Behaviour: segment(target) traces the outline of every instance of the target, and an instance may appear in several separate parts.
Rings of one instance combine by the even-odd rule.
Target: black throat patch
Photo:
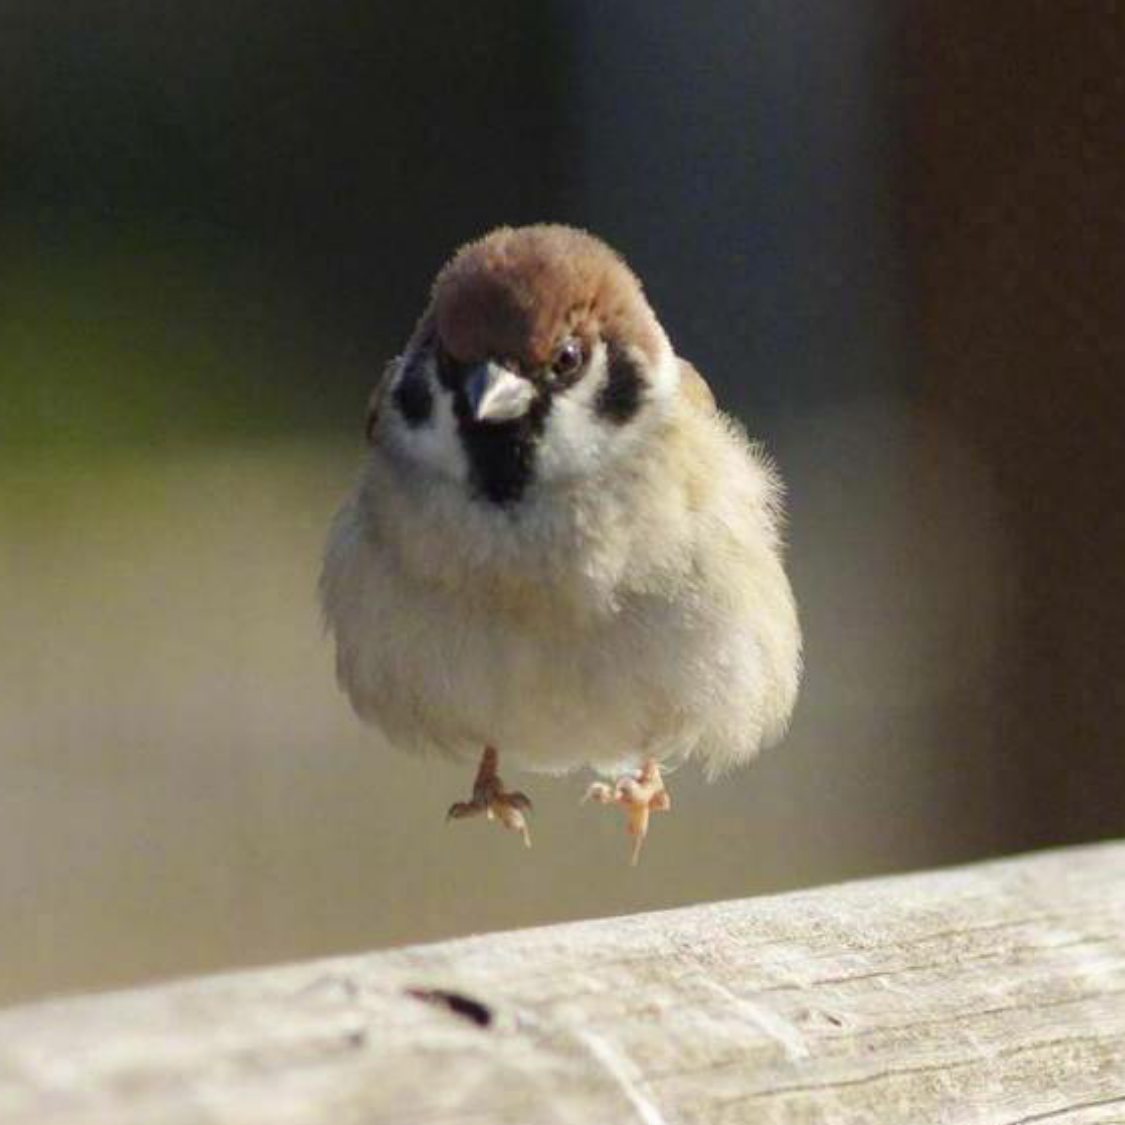
[[[521,499],[533,479],[537,447],[550,411],[551,401],[549,395],[539,394],[523,417],[511,421],[498,423],[478,422],[472,418],[467,402],[461,393],[454,396],[454,407],[459,433],[468,461],[473,488],[483,499],[501,506],[513,505]]]
[[[439,365],[439,378],[446,389],[450,391],[459,435],[468,462],[471,485],[475,495],[488,502],[505,507],[516,504],[523,496],[534,477],[537,448],[551,408],[551,394],[540,386],[525,415],[507,422],[481,422],[474,419],[464,389],[464,369],[446,358]]]

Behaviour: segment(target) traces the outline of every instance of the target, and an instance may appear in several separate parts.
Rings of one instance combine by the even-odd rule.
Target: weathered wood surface
[[[0,1013],[0,1122],[42,1125],[182,1125],[221,1122],[279,1125],[495,1125],[589,1125],[766,1122],[988,1123],[998,1125],[1125,1123],[1125,844],[1112,844],[781,896],[489,936],[323,962],[194,980],[142,991],[45,1003]],[[490,1024],[411,995],[408,989],[450,989],[484,1006]]]

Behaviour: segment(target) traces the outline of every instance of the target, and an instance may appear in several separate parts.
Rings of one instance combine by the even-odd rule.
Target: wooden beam
[[[194,1122],[284,1125],[575,1125],[900,1122],[1083,1125],[1125,1121],[1125,844],[1109,844],[779,896],[477,937],[433,945],[193,980],[145,990],[48,1002],[0,1013],[0,1121],[10,1125],[184,1125]]]

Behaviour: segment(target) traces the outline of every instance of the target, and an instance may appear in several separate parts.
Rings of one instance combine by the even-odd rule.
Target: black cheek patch
[[[619,349],[613,348],[609,353],[607,380],[596,396],[594,405],[596,414],[614,424],[623,425],[634,417],[641,405],[645,383],[638,364],[633,358]]]
[[[417,428],[430,420],[433,410],[433,394],[422,371],[415,365],[411,365],[400,380],[393,393],[393,400],[396,407],[409,427]]]

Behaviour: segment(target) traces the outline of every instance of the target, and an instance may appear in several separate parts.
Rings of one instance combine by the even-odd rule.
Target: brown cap
[[[517,228],[502,227],[461,248],[440,272],[434,284],[431,305],[423,323],[434,326],[445,349],[461,362],[474,362],[491,357],[512,359],[528,370],[548,364],[559,341],[568,335],[633,345],[655,359],[661,347],[662,332],[635,275],[610,247],[584,231],[561,225],[543,224]]]

